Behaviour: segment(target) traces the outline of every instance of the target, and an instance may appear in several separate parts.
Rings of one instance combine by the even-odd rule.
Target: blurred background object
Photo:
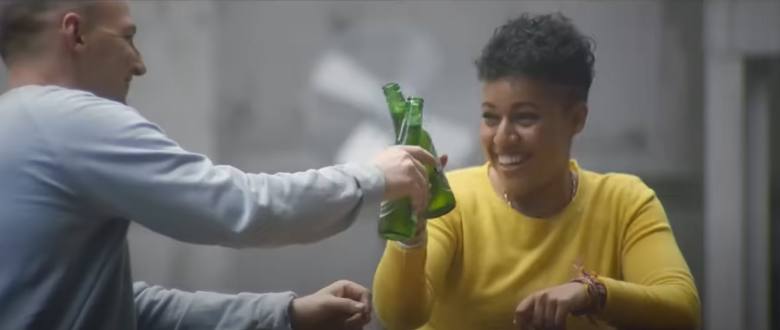
[[[780,1],[448,1],[131,1],[131,10],[140,30],[136,41],[150,72],[135,81],[128,101],[186,148],[247,171],[295,171],[353,160],[366,160],[392,141],[392,128],[380,87],[385,82],[398,81],[409,95],[423,96],[426,101],[426,124],[440,152],[450,154],[450,169],[483,163],[478,140],[480,86],[473,63],[495,28],[520,13],[561,11],[596,42],[596,74],[590,97],[590,117],[583,134],[576,139],[574,155],[586,169],[635,173],[655,189],[665,206],[679,244],[691,268],[701,294],[706,329],[780,329],[780,285],[780,258],[779,227],[771,223],[780,221],[780,135],[775,127],[780,126]],[[349,278],[369,287],[384,244],[376,234],[376,218],[363,218],[345,233],[316,244],[265,250],[236,250],[179,243],[134,225],[129,236],[135,279],[182,289],[202,289],[226,292],[294,290],[306,294],[340,278]]]

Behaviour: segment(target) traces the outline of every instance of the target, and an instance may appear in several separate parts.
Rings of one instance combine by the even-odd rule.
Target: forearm
[[[383,173],[369,165],[342,165],[294,173],[262,174],[249,174],[229,166],[215,166],[206,157],[182,150],[162,136],[158,136],[159,140],[134,148],[93,148],[108,154],[79,157],[84,161],[74,162],[73,171],[90,199],[116,216],[133,220],[154,231],[185,242],[239,247],[248,246],[273,246],[317,241],[344,230],[352,224],[363,206],[378,206],[384,189]]]
[[[425,273],[427,249],[424,245],[411,248],[400,247],[397,242],[388,242],[384,254],[375,274],[374,283],[374,305],[381,321],[389,329],[413,329],[424,325],[429,319],[433,305],[433,291]]]
[[[249,174],[228,166],[212,166],[207,162],[189,164],[191,171],[178,170],[159,174],[167,179],[150,181],[147,189],[135,191],[126,189],[122,192],[125,197],[133,197],[123,199],[127,216],[153,230],[177,239],[193,243],[216,244],[235,247],[256,246],[275,246],[316,241],[343,231],[353,223],[362,209],[368,211],[377,208],[384,188],[379,171],[366,165],[342,165],[295,173],[261,174]]]
[[[266,329],[281,330],[290,330],[288,308],[294,296],[291,292],[260,294],[242,293],[235,295],[231,295],[208,292],[187,292],[176,290],[170,290],[157,286],[150,286],[142,282],[138,282],[133,285],[136,307],[138,328],[146,330],[159,329],[209,329],[242,330]]]
[[[700,302],[693,278],[685,260],[677,245],[663,208],[652,190],[644,188],[638,198],[635,208],[629,208],[623,244],[622,273],[620,280],[605,278],[607,297],[603,312],[606,319],[620,327],[637,327],[655,329],[697,329],[700,324]]]
[[[383,175],[379,170],[369,165],[350,164],[334,166],[297,173],[261,174],[247,174],[246,182],[237,185],[244,197],[238,196],[232,201],[235,211],[228,210],[229,204],[217,218],[230,218],[231,213],[235,213],[240,220],[231,224],[235,236],[230,245],[241,246],[268,246],[312,242],[331,236],[344,230],[352,224],[362,211],[366,211],[366,217],[376,217],[384,188]]]
[[[68,181],[94,211],[112,217],[130,219],[152,230],[179,240],[194,243],[239,246],[278,245],[316,241],[344,230],[357,218],[358,211],[365,206],[378,206],[384,192],[384,175],[376,166],[355,164],[335,166],[295,173],[250,174],[229,166],[214,165],[206,156],[186,151],[168,137],[155,125],[130,108],[93,99],[95,105],[64,118],[52,130],[52,136],[68,136],[67,144],[58,138],[51,138],[51,149],[62,165]]]
[[[613,325],[620,327],[634,327],[639,326],[650,329],[697,329],[700,325],[699,299],[691,278],[685,272],[676,272],[665,281],[650,285],[644,285],[600,277],[607,289],[607,300],[600,316]]]

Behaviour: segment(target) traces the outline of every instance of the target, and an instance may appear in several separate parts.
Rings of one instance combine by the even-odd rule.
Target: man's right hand
[[[393,146],[385,150],[375,157],[372,163],[378,167],[384,174],[385,178],[385,189],[384,200],[395,200],[404,197],[410,197],[412,205],[416,213],[422,213],[427,206],[429,197],[429,188],[428,176],[425,167],[427,165],[437,168],[441,168],[439,162],[428,152],[422,148],[417,146]]]
[[[292,301],[290,308],[290,315],[292,330],[315,330],[344,329],[348,330],[361,329],[370,321],[371,313],[371,299],[369,290],[362,286],[353,282],[345,280],[340,280],[324,288],[313,294],[304,297],[296,298]]]

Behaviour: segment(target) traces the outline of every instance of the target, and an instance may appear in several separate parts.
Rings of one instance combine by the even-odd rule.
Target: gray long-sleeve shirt
[[[24,86],[0,95],[0,329],[172,329],[176,328],[267,329],[286,329],[289,325],[287,309],[293,293],[224,295],[202,292],[190,293],[131,283],[126,235],[130,220],[159,233],[186,242],[237,247],[278,245],[311,242],[327,237],[348,228],[361,208],[375,213],[384,189],[384,176],[375,166],[348,164],[297,173],[249,174],[228,166],[213,165],[205,156],[185,151],[132,108],[85,92],[50,86]]]

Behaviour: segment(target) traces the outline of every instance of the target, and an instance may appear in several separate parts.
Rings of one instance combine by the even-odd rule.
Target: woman
[[[374,305],[382,322],[390,329],[605,329],[616,328],[671,329],[696,329],[700,322],[698,293],[687,265],[677,245],[662,206],[654,192],[637,177],[624,174],[601,174],[585,170],[569,157],[573,137],[583,129],[588,111],[587,98],[593,75],[592,44],[563,15],[523,15],[498,28],[476,63],[482,86],[482,118],[480,138],[487,164],[447,174],[458,203],[455,211],[422,224],[415,239],[405,242],[389,242],[374,278]]]

